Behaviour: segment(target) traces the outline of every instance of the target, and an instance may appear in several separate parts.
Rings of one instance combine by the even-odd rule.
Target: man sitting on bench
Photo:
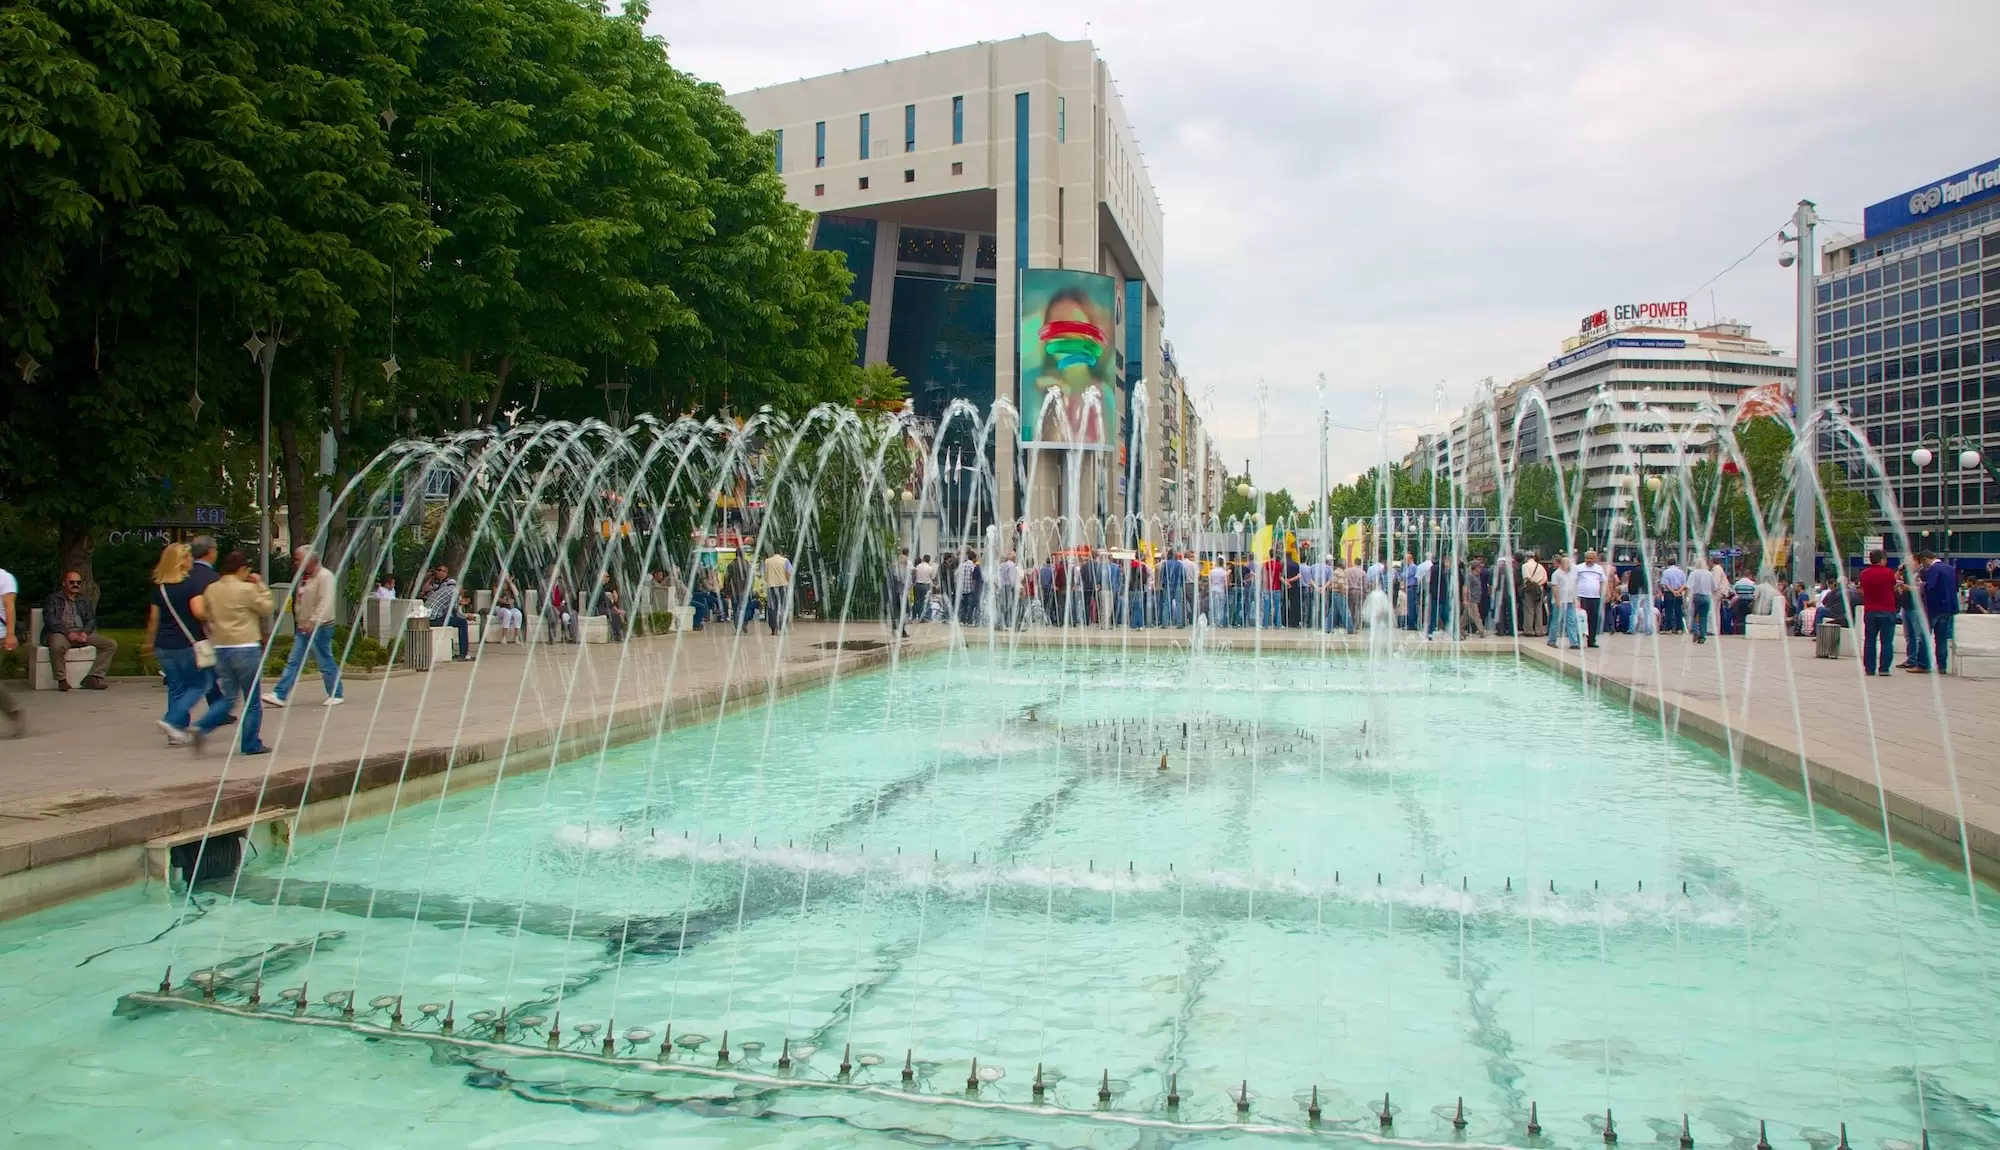
[[[90,646],[96,650],[95,659],[81,684],[85,689],[103,690],[109,687],[105,678],[118,645],[116,641],[97,633],[94,605],[82,595],[83,581],[78,572],[64,572],[60,587],[50,595],[44,609],[42,643],[49,649],[51,669],[59,691],[71,690],[66,671],[67,653],[74,647]]]

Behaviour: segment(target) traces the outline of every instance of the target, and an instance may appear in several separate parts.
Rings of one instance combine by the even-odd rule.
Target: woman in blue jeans
[[[202,621],[207,609],[198,586],[187,579],[193,565],[189,545],[175,542],[164,548],[151,576],[154,587],[150,599],[141,655],[150,654],[160,665],[166,680],[167,702],[165,714],[157,721],[171,746],[186,745],[190,740],[191,708],[210,686],[211,671],[197,666],[194,644],[206,637]]]
[[[198,752],[208,734],[226,721],[238,699],[247,699],[241,727],[239,751],[247,756],[268,753],[260,738],[262,708],[259,691],[263,653],[262,626],[271,616],[274,604],[270,591],[262,585],[256,573],[246,570],[247,561],[241,551],[234,551],[218,565],[219,578],[205,591],[207,632],[217,651],[216,674],[224,696],[222,704],[210,708],[193,729],[193,745]]]

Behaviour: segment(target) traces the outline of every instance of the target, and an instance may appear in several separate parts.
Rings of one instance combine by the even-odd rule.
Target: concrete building
[[[1788,394],[1796,364],[1734,320],[1697,326],[1688,318],[1685,302],[1668,303],[1619,305],[1585,316],[1578,333],[1564,341],[1558,358],[1496,390],[1488,380],[1444,433],[1423,436],[1404,464],[1420,471],[1429,464],[1445,470],[1477,501],[1498,487],[1502,465],[1559,462],[1567,469],[1582,463],[1586,484],[1584,527],[1602,536],[1617,523],[1630,523],[1635,480],[1685,466],[1714,451],[1716,424],[1730,420],[1744,394],[1760,386]],[[1516,415],[1537,389],[1548,409],[1547,428],[1531,403],[1515,444]],[[1498,430],[1497,440],[1485,413],[1490,403]]]
[[[751,130],[773,132],[776,165],[793,200],[818,215],[814,245],[846,253],[855,298],[871,305],[862,361],[891,363],[910,382],[918,414],[934,417],[962,397],[984,410],[998,398],[1017,402],[1017,269],[1058,268],[1100,273],[1118,281],[1111,345],[1119,394],[1113,451],[1000,442],[992,460],[997,482],[994,516],[1002,519],[1076,511],[1086,516],[1168,511],[1173,486],[1151,468],[1175,436],[1181,405],[1153,395],[1146,436],[1135,437],[1130,419],[1132,389],[1163,378],[1163,215],[1108,68],[1090,43],[1038,34],[1000,42],[980,43],[731,95]],[[1016,490],[1016,462],[1022,452],[1032,491]],[[1130,452],[1136,441],[1151,455],[1135,470]],[[1134,472],[1149,473],[1138,491],[1125,490]]]
[[[1963,468],[1958,459],[1966,446],[1990,456],[2000,445],[2000,160],[1995,160],[1865,208],[1863,236],[1833,236],[1822,245],[1822,269],[1815,282],[1818,399],[1838,403],[1881,455],[1914,543],[1962,559],[2000,557],[2000,484],[1985,467]],[[1833,459],[1873,491],[1858,453],[1837,437],[1821,436],[1821,457]],[[1922,469],[1909,457],[1919,446],[1930,449],[1933,459]]]
[[[1788,394],[1797,370],[1795,360],[1753,336],[1748,326],[1729,319],[1698,327],[1688,318],[1685,302],[1622,306],[1588,316],[1582,331],[1564,344],[1564,353],[1546,365],[1540,385],[1549,409],[1552,438],[1542,456],[1572,468],[1581,460],[1584,470],[1586,518],[1595,532],[1607,532],[1617,522],[1630,523],[1635,481],[1649,474],[1678,470],[1713,452],[1717,424],[1729,421],[1743,395],[1766,384]],[[1601,395],[1618,409],[1590,414]],[[1633,309],[1623,322],[1610,318]]]

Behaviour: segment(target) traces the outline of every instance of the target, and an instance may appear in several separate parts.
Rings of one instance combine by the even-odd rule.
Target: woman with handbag
[[[241,551],[232,551],[218,567],[219,577],[202,595],[206,603],[205,627],[215,647],[215,673],[225,696],[222,703],[209,709],[193,729],[193,747],[199,753],[207,736],[226,721],[237,701],[247,699],[241,727],[239,750],[243,755],[262,755],[270,750],[259,740],[262,710],[259,688],[263,656],[263,628],[273,614],[274,599],[255,572],[247,569],[247,559]]]
[[[190,547],[183,542],[166,545],[151,575],[153,584],[141,653],[156,658],[166,678],[167,700],[166,713],[157,721],[171,747],[190,743],[191,708],[208,690],[213,673],[214,651],[205,636],[206,604],[199,584],[188,579],[193,563]]]

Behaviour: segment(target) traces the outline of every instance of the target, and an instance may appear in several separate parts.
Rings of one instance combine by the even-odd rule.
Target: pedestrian
[[[914,569],[913,578],[914,595],[912,614],[917,621],[922,622],[928,621],[928,609],[937,570],[929,554],[923,554]]]
[[[958,620],[962,626],[973,626],[979,624],[984,585],[984,575],[978,560],[977,550],[967,546],[957,571]]]
[[[1683,632],[1684,626],[1688,573],[1675,557],[1661,574],[1660,583],[1662,593],[1662,632],[1671,634]]]
[[[789,618],[794,567],[788,557],[776,548],[763,560],[762,571],[765,594],[765,612],[770,635],[776,636],[784,628]]]
[[[258,756],[270,750],[260,739],[262,708],[259,687],[263,651],[261,630],[273,613],[273,597],[255,572],[247,569],[247,560],[241,551],[233,551],[217,566],[218,578],[200,594],[205,606],[203,621],[208,639],[215,645],[215,672],[224,696],[222,704],[208,709],[192,729],[191,746],[200,753],[208,736],[230,716],[238,702],[245,703],[238,744],[239,753]]]
[[[1577,601],[1578,570],[1573,567],[1569,554],[1565,553],[1559,556],[1557,568],[1551,573],[1549,579],[1551,598],[1549,647],[1557,647],[1559,641],[1566,643],[1571,650],[1583,646]]]
[[[1015,552],[1009,551],[999,566],[996,594],[996,626],[1005,630],[1014,630],[1018,625],[1018,612],[1022,581],[1022,569]]]
[[[16,611],[18,583],[15,577],[4,568],[0,568],[0,651],[11,652],[19,648]],[[0,680],[0,715],[8,719],[11,737],[19,737],[25,733],[25,719],[19,703],[4,682]]]
[[[332,573],[323,566],[312,546],[301,546],[294,551],[295,580],[291,596],[294,627],[293,645],[284,670],[272,691],[264,694],[262,702],[276,708],[285,708],[309,654],[314,659],[320,672],[326,697],[321,706],[339,706],[344,702],[339,667],[333,653],[336,581]]]
[[[1685,589],[1688,599],[1688,624],[1694,643],[1705,643],[1714,625],[1713,613],[1718,588],[1713,572],[1706,566],[1696,561],[1686,574]]]
[[[1347,632],[1352,635],[1358,631],[1362,620],[1367,587],[1367,575],[1357,552],[1350,555],[1345,569],[1334,568],[1340,571],[1339,591],[1345,596],[1347,611]]]
[[[1403,588],[1403,598],[1405,609],[1403,625],[1405,629],[1414,631],[1418,629],[1418,618],[1421,607],[1422,591],[1428,572],[1428,556],[1424,564],[1417,563],[1413,553],[1407,551],[1400,570],[1400,582]]]
[[[1885,676],[1890,675],[1893,662],[1895,633],[1898,614],[1898,597],[1903,587],[1895,570],[1887,565],[1885,551],[1877,549],[1870,552],[1868,565],[1860,572],[1856,580],[1860,593],[1863,615],[1863,641],[1862,662],[1864,675]]]
[[[1602,624],[1602,607],[1606,590],[1610,580],[1608,572],[1598,561],[1598,553],[1594,550],[1586,550],[1583,564],[1576,569],[1576,606],[1583,616],[1583,623],[1587,633],[1587,646],[1596,649]]]
[[[152,588],[140,654],[154,658],[162,668],[167,696],[165,712],[157,722],[166,735],[168,746],[182,746],[191,741],[191,712],[194,702],[206,693],[213,672],[214,648],[207,641],[202,622],[207,607],[188,576],[193,562],[188,544],[170,543],[163,550],[151,574]]]
[[[1946,673],[1956,617],[1959,609],[1959,580],[1955,563],[1923,551],[1919,556],[1921,567],[1921,584],[1915,593],[1920,597],[1924,617],[1919,623],[1927,623],[1925,641],[1916,657],[1912,672],[1927,673],[1934,669],[1939,674]]]
[[[1547,623],[1547,586],[1549,578],[1547,567],[1539,560],[1538,551],[1529,551],[1521,565],[1521,586],[1522,630],[1529,633],[1545,631]]]
[[[621,594],[610,571],[606,571],[601,574],[596,603],[596,613],[606,617],[610,640],[614,643],[622,643],[627,629],[628,615]],[[461,622],[461,636],[465,633]]]

